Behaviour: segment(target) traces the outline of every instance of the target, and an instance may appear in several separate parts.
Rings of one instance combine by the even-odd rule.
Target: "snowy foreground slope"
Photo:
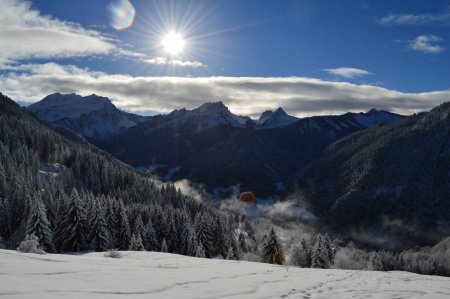
[[[102,253],[91,253],[79,256],[69,255],[45,255],[25,254],[14,251],[0,250],[0,297],[13,298],[47,298],[51,297],[82,298],[239,298],[450,298],[450,278],[431,276],[425,276],[403,272],[383,272],[305,269],[246,262],[201,259],[163,253],[143,252],[125,252],[122,259],[105,258]]]

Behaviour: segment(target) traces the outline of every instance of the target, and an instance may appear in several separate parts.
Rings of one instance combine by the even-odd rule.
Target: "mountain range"
[[[154,172],[167,180],[188,179],[203,184],[211,192],[240,184],[242,190],[253,190],[259,198],[277,193],[296,194],[296,199],[318,217],[327,230],[352,239],[366,240],[379,248],[402,248],[423,244],[432,244],[450,232],[450,171],[450,103],[445,103],[429,111],[406,117],[374,109],[364,113],[348,113],[341,115],[301,118],[290,124],[268,128],[261,127],[256,120],[232,114],[221,102],[205,104],[194,110],[177,110],[169,114],[143,118],[135,125],[96,139],[86,135],[77,135],[69,128],[53,125],[51,129],[78,144],[84,144],[95,151],[84,138],[133,166],[150,166]],[[68,155],[65,163],[73,163],[73,158],[78,160],[73,169],[81,181],[85,179],[82,169],[87,166],[94,171],[88,178],[97,182],[93,185],[88,180],[85,186],[95,186],[106,192],[113,187],[107,175],[98,168],[94,158],[84,163],[82,157]],[[65,151],[47,141],[40,132],[38,154],[44,161],[57,158]],[[0,105],[0,112],[7,116],[17,112],[16,106],[6,103]],[[101,111],[108,108],[86,109],[91,117],[104,115]],[[83,118],[84,113],[72,113],[72,124]],[[14,121],[5,118],[4,122],[11,128],[15,128]],[[9,142],[14,138],[11,134],[2,134],[2,138]],[[47,154],[56,149],[61,152],[53,157]],[[68,119],[58,110],[58,119]],[[274,114],[289,116],[278,109]],[[33,144],[27,137],[22,142]],[[113,172],[124,182],[119,172]],[[123,114],[118,110],[119,115],[130,117],[127,113]],[[31,119],[34,115],[29,113],[25,116]]]
[[[182,109],[163,115],[144,117],[124,112],[118,109],[106,98],[94,95],[83,97],[73,94],[52,94],[28,108],[44,120],[62,125],[77,132],[94,144],[134,167],[149,169],[165,180],[187,179],[205,186],[208,191],[220,194],[239,184],[240,189],[253,191],[259,196],[270,196],[277,192],[282,192],[287,180],[300,169],[319,156],[325,147],[335,141],[352,133],[380,124],[392,123],[401,120],[403,116],[373,109],[365,113],[348,113],[343,115],[300,118],[288,115],[282,108],[272,111],[265,111],[256,121],[247,116],[234,115],[222,102],[208,102],[193,110]]]

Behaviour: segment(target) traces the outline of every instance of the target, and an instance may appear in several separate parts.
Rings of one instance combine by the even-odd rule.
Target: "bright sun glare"
[[[184,41],[182,36],[178,33],[174,32],[169,32],[171,33],[166,34],[163,39],[162,41],[162,45],[165,51],[173,55],[179,54],[183,50],[185,42]]]

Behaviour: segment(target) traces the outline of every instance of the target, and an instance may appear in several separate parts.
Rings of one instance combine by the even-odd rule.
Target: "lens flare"
[[[123,30],[128,28],[132,26],[135,16],[135,9],[131,3],[127,0],[114,0],[109,3],[107,7],[110,23],[111,26],[118,30]]]

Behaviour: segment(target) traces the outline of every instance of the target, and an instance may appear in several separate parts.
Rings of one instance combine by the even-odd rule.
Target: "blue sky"
[[[30,21],[13,20],[17,26],[0,34],[21,51],[10,50],[0,39],[0,51],[6,48],[0,60],[0,89],[23,102],[32,102],[53,91],[104,94],[111,97],[120,108],[145,113],[152,111],[165,112],[186,106],[191,108],[205,101],[221,99],[235,111],[243,114],[256,115],[267,108],[282,106],[292,114],[301,115],[334,113],[363,110],[370,107],[382,108],[406,114],[427,109],[450,98],[450,1],[411,0],[407,1],[313,0],[272,1],[265,0],[189,1],[130,1],[136,13],[132,26],[123,30],[113,29],[107,7],[109,1],[55,1],[37,0],[30,3],[13,0],[0,0],[0,5],[9,9],[11,19],[27,15]],[[184,37],[186,45],[180,55],[172,56],[161,50],[161,40],[168,31],[177,31]],[[30,86],[26,93],[18,90],[20,86],[35,84],[47,78],[45,87]],[[54,50],[36,47],[40,40]],[[8,17],[1,17],[6,25],[12,22]],[[13,38],[24,34],[20,42]],[[39,33],[43,39],[34,39]],[[20,25],[25,29],[15,31]]]

